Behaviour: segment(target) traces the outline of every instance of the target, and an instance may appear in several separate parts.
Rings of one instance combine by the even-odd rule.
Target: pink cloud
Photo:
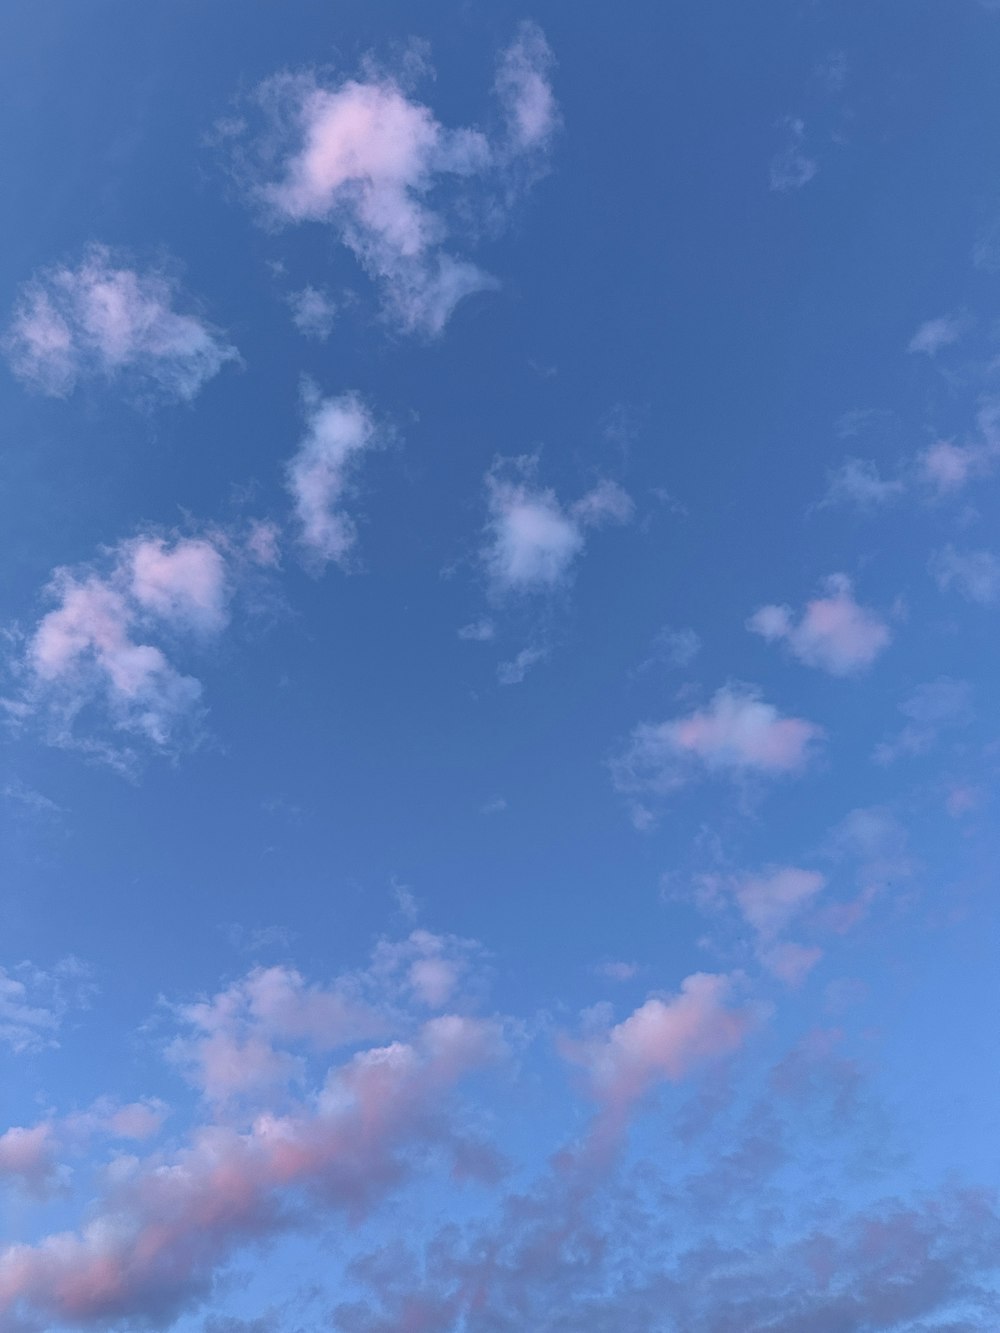
[[[352,475],[363,453],[379,444],[383,437],[370,412],[357,394],[349,393],[323,399],[312,389],[306,393],[307,430],[298,451],[287,466],[287,479],[300,529],[300,540],[310,558],[321,565],[333,561],[342,565],[346,563],[357,538],[356,524],[342,504],[349,491]]]
[[[27,642],[24,663],[26,682],[22,703],[25,714],[45,712],[54,725],[53,737],[60,743],[73,743],[73,722],[87,704],[102,701],[114,729],[142,736],[156,748],[167,748],[181,724],[195,716],[201,693],[199,681],[178,671],[152,638],[168,630],[202,634],[215,633],[225,627],[232,590],[226,560],[220,545],[207,539],[177,539],[169,544],[159,537],[141,537],[120,544],[113,552],[109,573],[57,569],[47,592],[57,605],[41,618]]]
[[[804,908],[810,904],[826,885],[825,876],[817,872],[791,866],[776,867],[764,875],[746,878],[736,885],[735,896],[741,912],[748,923],[762,936],[771,937],[781,932]]]
[[[781,716],[774,706],[761,700],[756,692],[745,687],[726,687],[718,691],[709,705],[688,715],[657,724],[643,723],[634,729],[628,745],[611,763],[615,785],[621,792],[666,795],[702,773],[738,776],[753,774],[776,776],[798,772],[807,764],[814,746],[823,738],[822,728],[801,718]],[[639,807],[640,827],[647,827],[654,816],[644,807]]]
[[[200,317],[174,309],[181,296],[175,283],[161,272],[140,273],[123,265],[106,246],[90,246],[78,268],[56,267],[43,273],[24,288],[4,345],[14,372],[30,386],[54,397],[69,394],[81,379],[100,377],[113,381],[127,375],[139,385],[152,387],[167,397],[189,400],[227,361],[239,359],[236,350]]]
[[[284,1203],[306,1196],[314,1210],[343,1209],[358,1217],[406,1176],[408,1150],[433,1143],[445,1147],[452,1141],[444,1113],[455,1085],[466,1075],[499,1059],[504,1049],[496,1024],[451,1015],[426,1022],[413,1041],[364,1050],[330,1072],[315,1097],[285,1115],[260,1114],[246,1131],[215,1124],[196,1127],[187,1145],[173,1156],[123,1162],[111,1176],[110,1193],[81,1231],[53,1234],[32,1245],[10,1245],[0,1253],[0,1314],[10,1323],[20,1318],[105,1328],[122,1318],[166,1319],[205,1291],[213,1275],[238,1245],[279,1232],[293,1223]]]
[[[277,176],[257,188],[257,194],[273,218],[283,222],[327,222],[382,288],[391,311],[407,330],[440,333],[456,305],[468,295],[496,286],[495,280],[471,263],[447,252],[444,247],[453,226],[441,201],[448,187],[466,183],[461,199],[468,211],[474,181],[494,196],[498,182],[512,192],[517,168],[523,179],[526,165],[541,158],[558,120],[548,78],[551,55],[539,28],[524,24],[516,41],[501,57],[497,89],[508,123],[507,137],[495,142],[477,128],[446,129],[428,107],[412,99],[394,77],[369,71],[364,79],[350,79],[334,87],[321,86],[311,74],[278,76],[261,87],[259,100],[276,120],[279,136],[293,145],[277,166]],[[498,199],[491,199],[494,226],[501,212]]]
[[[12,1179],[28,1192],[37,1195],[44,1195],[52,1185],[57,1175],[58,1167],[55,1159],[52,1126],[46,1121],[31,1127],[14,1126],[0,1136],[0,1179]]]
[[[224,627],[227,619],[228,592],[225,561],[217,548],[205,539],[178,540],[170,550],[160,538],[135,540],[129,551],[131,567],[131,593],[140,606],[165,620],[177,622],[189,628],[217,631]]]
[[[620,1023],[606,1030],[575,1039],[564,1039],[560,1047],[565,1058],[584,1069],[590,1093],[603,1107],[598,1137],[620,1132],[631,1108],[660,1081],[677,1083],[706,1061],[732,1053],[740,1047],[755,1021],[754,1011],[730,1006],[735,981],[729,976],[698,973],[685,978],[678,994],[666,997],[653,996]]]
[[[365,1003],[357,993],[357,985],[342,981],[328,988],[307,984],[301,974],[290,967],[255,968],[243,979],[205,1001],[182,1006],[177,1015],[191,1030],[173,1041],[169,1049],[170,1058],[182,1068],[191,1082],[211,1101],[221,1102],[230,1098],[251,1095],[259,1098],[271,1090],[283,1090],[291,1079],[302,1076],[303,1060],[283,1047],[290,1043],[301,1043],[315,1051],[325,1051],[387,1033],[392,1023],[384,1010]]]
[[[839,676],[854,674],[869,667],[889,644],[891,636],[888,626],[875,612],[858,604],[854,599],[850,579],[838,573],[827,580],[826,595],[808,602],[797,624],[789,607],[772,605],[762,607],[748,620],[748,628],[770,641],[785,640],[794,655],[805,664],[817,667]]]

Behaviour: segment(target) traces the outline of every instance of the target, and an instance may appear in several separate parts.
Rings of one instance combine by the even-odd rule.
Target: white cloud
[[[586,530],[610,522],[627,523],[634,506],[625,492],[613,482],[603,480],[567,510],[551,489],[537,487],[531,480],[535,465],[534,459],[520,458],[505,467],[501,462],[486,476],[490,515],[483,557],[495,593],[551,591],[569,580],[573,564],[586,546]]]
[[[25,286],[3,345],[14,372],[30,387],[52,396],[67,396],[81,380],[96,378],[123,382],[168,398],[190,400],[227,361],[239,359],[235,348],[199,316],[176,309],[177,304],[189,304],[173,280],[161,271],[138,272],[123,265],[106,246],[92,245],[77,268],[61,266],[46,270]]]
[[[855,602],[850,579],[838,573],[826,580],[825,595],[808,602],[797,622],[788,606],[768,605],[761,608],[747,621],[747,627],[769,641],[783,640],[800,661],[840,676],[855,674],[869,667],[890,642],[891,636],[887,625],[878,615]]]
[[[474,642],[491,642],[495,636],[495,626],[493,622],[485,617],[470,623],[458,629],[458,637],[463,640]]]
[[[496,88],[506,120],[506,132],[491,138],[477,128],[446,129],[428,107],[410,98],[399,79],[369,67],[363,77],[326,87],[312,73],[281,75],[261,86],[259,98],[273,125],[261,142],[262,150],[277,140],[283,147],[266,166],[269,178],[254,191],[273,221],[281,223],[320,222],[329,225],[381,287],[389,313],[407,330],[439,334],[458,303],[468,295],[497,286],[496,280],[472,263],[446,250],[449,239],[464,229],[461,215],[479,210],[495,227],[511,197],[539,168],[558,120],[547,74],[553,60],[540,29],[527,23],[500,59]],[[499,188],[505,201],[487,198]]]
[[[351,392],[323,399],[310,385],[304,394],[306,431],[298,450],[287,466],[287,479],[299,526],[299,538],[310,560],[321,567],[332,560],[344,567],[356,542],[357,532],[355,521],[343,506],[350,491],[352,475],[364,452],[383,443],[384,433],[358,394]]]

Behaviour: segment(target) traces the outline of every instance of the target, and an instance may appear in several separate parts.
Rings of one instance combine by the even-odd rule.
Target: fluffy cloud
[[[701,773],[731,776],[788,774],[802,770],[823,733],[821,728],[805,719],[784,716],[747,687],[725,687],[719,690],[707,707],[661,723],[644,723],[635,728],[626,749],[613,761],[612,769],[617,789],[629,793],[668,794]]]
[[[226,626],[233,587],[231,564],[238,555],[223,537],[174,538],[146,535],[120,543],[109,555],[107,571],[58,569],[46,592],[55,606],[43,616],[29,636],[21,665],[23,691],[20,699],[7,702],[15,716],[43,715],[57,744],[75,742],[74,724],[83,711],[102,707],[115,731],[141,738],[158,750],[169,748],[180,728],[198,715],[201,683],[177,670],[155,640],[187,635],[202,639],[216,634]],[[115,759],[114,748],[105,750],[106,758]]]
[[[301,543],[310,561],[321,567],[331,561],[345,566],[357,539],[356,524],[342,504],[350,492],[352,475],[362,455],[382,442],[384,436],[369,410],[357,394],[351,392],[324,399],[310,386],[305,392],[306,432],[298,450],[287,466],[287,483],[293,499]]]
[[[602,481],[569,508],[563,507],[552,490],[535,486],[530,478],[536,462],[530,459],[518,459],[507,465],[497,464],[487,477],[487,494],[490,514],[482,557],[496,595],[550,591],[568,581],[574,564],[586,545],[587,530],[608,524],[628,522],[633,510],[632,502],[623,489],[611,481]]]
[[[198,315],[178,312],[176,304],[189,304],[169,277],[158,270],[142,273],[124,266],[107,247],[90,246],[77,268],[58,267],[45,271],[24,287],[4,346],[14,372],[30,387],[53,396],[67,396],[82,379],[121,380],[168,398],[188,400],[228,361],[238,359],[237,351]]]
[[[313,1095],[279,1115],[263,1111],[245,1130],[219,1122],[196,1126],[186,1145],[171,1156],[121,1160],[109,1174],[109,1191],[81,1231],[52,1234],[34,1244],[13,1244],[0,1251],[0,1317],[7,1326],[50,1327],[65,1324],[106,1329],[122,1321],[166,1322],[208,1289],[214,1274],[238,1245],[276,1234],[294,1223],[285,1205],[297,1199],[299,1220],[317,1212],[340,1210],[359,1216],[406,1177],[408,1152],[433,1145],[446,1148],[451,1140],[444,1111],[453,1088],[466,1074],[496,1061],[503,1047],[494,1023],[448,1014],[425,1022],[411,1041],[364,1049],[330,1070]]]
[[[854,674],[868,668],[889,643],[891,635],[887,625],[876,613],[858,604],[854,599],[850,580],[843,575],[834,575],[827,580],[825,595],[808,602],[797,624],[788,606],[767,605],[758,610],[748,621],[748,628],[770,641],[783,640],[800,661],[839,676]]]
[[[502,193],[485,208],[495,226],[516,187],[538,170],[558,120],[548,77],[552,56],[538,27],[525,23],[513,44],[500,57],[496,88],[504,116],[504,128],[491,137],[474,128],[447,129],[426,106],[412,99],[397,78],[369,69],[364,77],[325,87],[312,74],[282,75],[262,86],[259,99],[273,122],[262,143],[281,142],[282,150],[267,166],[269,178],[255,192],[272,220],[281,223],[326,222],[381,287],[391,314],[406,330],[439,333],[462,298],[497,285],[487,273],[444,248],[462,213],[475,207],[477,195]],[[457,189],[459,207],[449,209],[449,201]]]
[[[620,1129],[631,1108],[659,1081],[678,1082],[704,1061],[734,1052],[742,1043],[754,1021],[753,1010],[731,1007],[734,980],[727,976],[698,973],[685,978],[677,995],[650,997],[626,1019],[608,1030],[561,1042],[564,1056],[585,1071],[589,1092],[605,1111],[609,1126]]]

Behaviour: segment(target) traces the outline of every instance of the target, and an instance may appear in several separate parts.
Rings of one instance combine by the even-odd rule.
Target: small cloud
[[[744,686],[730,686],[719,690],[706,708],[662,723],[644,723],[635,728],[625,749],[612,761],[612,774],[617,790],[632,795],[667,795],[701,776],[741,777],[750,775],[773,776],[796,773],[804,768],[824,734],[822,728],[804,719],[784,716],[772,705],[763,701],[755,690]],[[643,826],[648,826],[649,811],[643,806]]]
[[[902,756],[911,757],[925,753],[933,747],[943,729],[967,724],[972,719],[972,690],[967,682],[945,678],[917,686],[899,706],[899,711],[909,720],[897,736],[878,745],[873,756],[876,762],[885,765]]]
[[[304,336],[324,341],[329,337],[337,311],[337,306],[325,292],[308,285],[303,289],[289,295],[288,300],[292,310],[292,319],[295,326]]]
[[[308,382],[303,391],[306,431],[298,450],[287,466],[287,484],[292,496],[299,529],[299,539],[309,561],[319,568],[332,561],[346,568],[357,538],[356,524],[343,505],[350,492],[353,474],[362,455],[385,442],[386,433],[357,393],[351,392],[325,398]]]
[[[596,965],[593,969],[596,975],[617,983],[626,983],[636,977],[640,970],[638,964],[619,960],[609,960]]]
[[[983,605],[990,605],[1000,599],[1000,559],[991,551],[958,551],[953,545],[948,545],[933,554],[929,563],[929,569],[940,589],[944,591],[955,588],[966,600]]]
[[[786,145],[772,160],[770,167],[770,187],[772,191],[785,193],[800,189],[813,179],[818,169],[817,162],[805,153],[805,123],[800,118],[788,117],[780,123],[785,130]]]
[[[480,808],[480,812],[484,815],[494,815],[502,813],[508,809],[508,803],[505,798],[498,796],[485,802]]]
[[[497,676],[499,684],[503,686],[513,685],[521,683],[530,669],[547,658],[548,654],[546,649],[535,647],[527,647],[519,652],[514,659],[499,664],[497,668]]]
[[[958,316],[950,315],[929,320],[921,324],[909,342],[907,349],[910,353],[918,353],[933,357],[942,349],[957,342],[962,334],[965,321]]]
[[[533,485],[532,476],[537,460],[530,458],[498,461],[486,478],[490,516],[487,526],[487,542],[481,553],[495,594],[544,592],[553,590],[569,581],[574,563],[584,550],[588,530],[610,523],[627,523],[634,507],[626,493],[612,481],[601,481],[567,510],[552,490]]]
[[[854,599],[850,579],[837,573],[826,580],[825,596],[809,601],[797,622],[788,606],[769,605],[761,608],[747,621],[747,628],[769,641],[784,640],[796,658],[807,665],[818,667],[834,675],[847,676],[867,669],[889,644],[891,635],[887,625],[875,612],[858,604]]]
[[[169,399],[191,400],[226,362],[240,360],[237,352],[220,333],[196,314],[180,312],[175,306],[188,304],[174,280],[161,270],[141,272],[128,267],[105,246],[92,245],[77,268],[61,266],[44,271],[25,286],[3,345],[13,371],[29,387],[50,396],[66,397],[80,381],[97,378],[126,383]]]
[[[495,636],[495,626],[492,620],[481,618],[462,627],[458,630],[458,637],[463,640],[474,642],[488,642],[493,640]]]
[[[847,458],[838,470],[830,472],[827,493],[820,505],[824,507],[840,504],[847,504],[862,509],[874,509],[892,502],[905,492],[905,484],[902,480],[881,478],[874,461],[857,458]]]

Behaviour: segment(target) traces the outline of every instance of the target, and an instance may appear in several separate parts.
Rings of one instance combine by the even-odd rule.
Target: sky
[[[0,1329],[284,1333],[959,1333],[1000,1328],[998,853],[1000,515],[1000,5],[979,0],[630,0],[619,6],[338,0],[31,0],[0,11],[0,364],[2,589],[0,691]]]

